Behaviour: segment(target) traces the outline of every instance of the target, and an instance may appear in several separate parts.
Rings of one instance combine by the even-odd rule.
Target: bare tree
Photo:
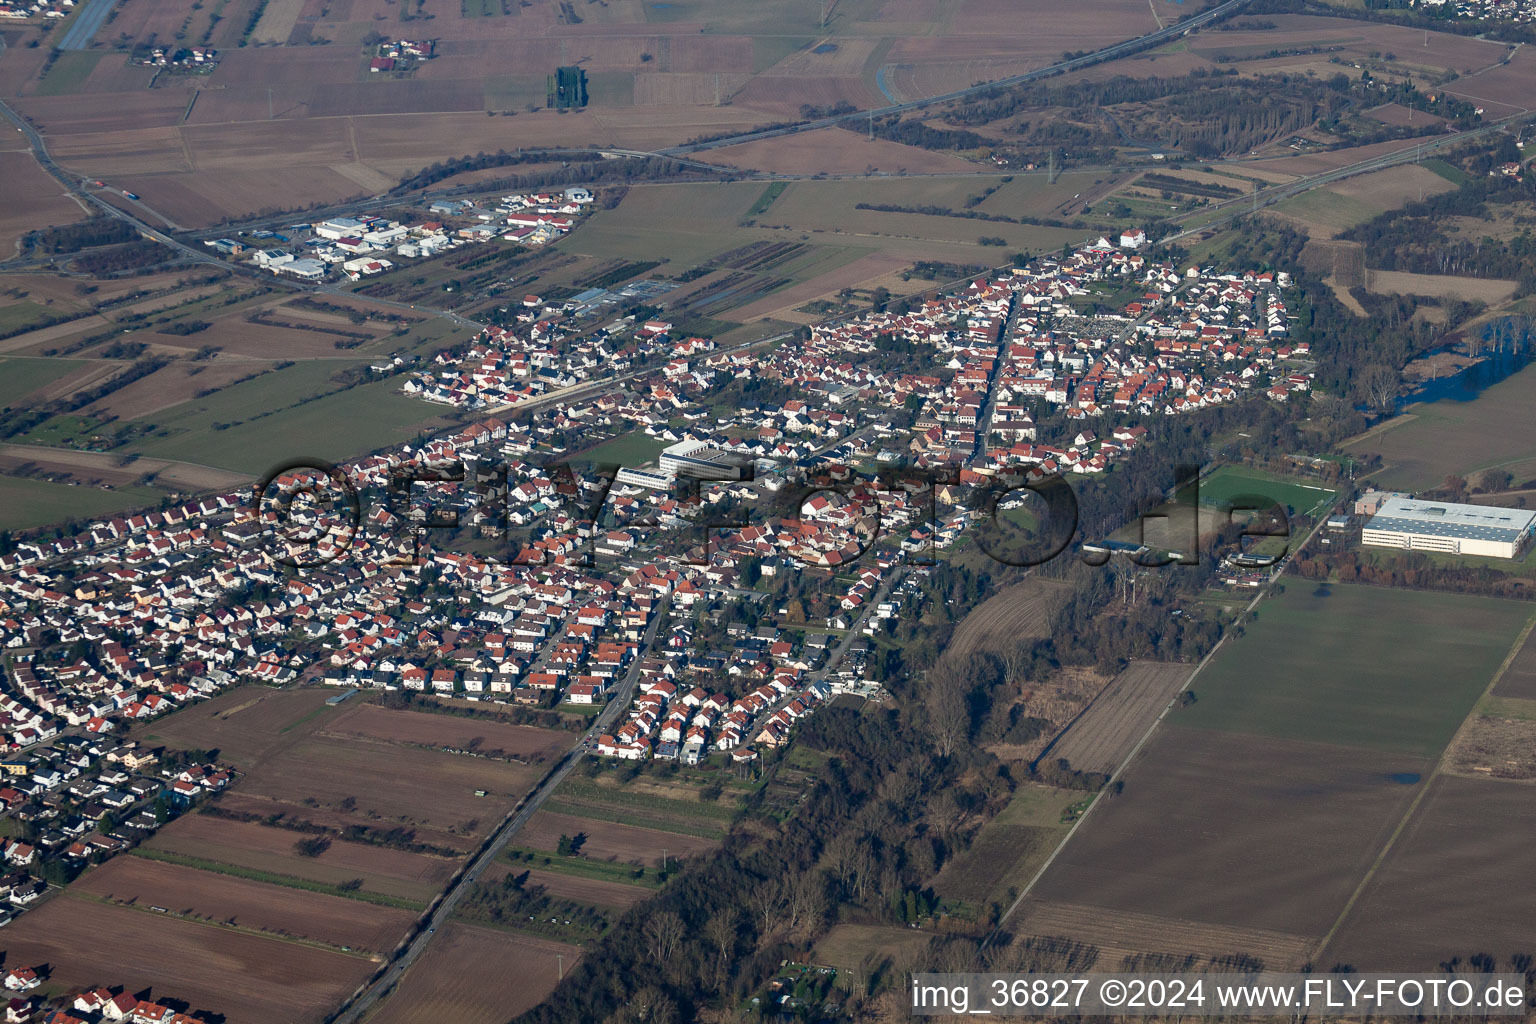
[[[1362,394],[1371,407],[1382,413],[1394,411],[1401,389],[1401,375],[1395,368],[1384,364],[1372,364],[1363,371],[1360,384]]]
[[[647,987],[636,993],[627,1007],[626,1024],[677,1024],[679,1016],[676,1004],[666,993],[655,987]]]
[[[643,929],[643,934],[655,960],[661,963],[669,963],[686,930],[684,923],[678,915],[671,911],[664,911],[652,916],[646,923]]]
[[[764,880],[753,888],[748,897],[748,901],[758,924],[758,930],[761,935],[766,935],[772,932],[780,922],[786,900],[785,887],[780,879],[772,878]]]
[[[725,904],[707,920],[704,930],[705,938],[715,950],[714,974],[716,987],[720,987],[725,981],[730,960],[736,946],[740,922],[740,912],[734,905]]]
[[[966,698],[971,685],[953,658],[941,658],[927,673],[924,699],[937,748],[942,756],[949,757],[969,733],[969,711]]]
[[[825,886],[821,875],[813,870],[797,876],[791,884],[787,909],[787,923],[792,931],[815,928],[826,909],[827,901]]]

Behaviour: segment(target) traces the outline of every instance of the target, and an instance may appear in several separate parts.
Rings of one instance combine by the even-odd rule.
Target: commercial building
[[[617,483],[662,490],[671,488],[679,478],[722,481],[735,480],[751,480],[754,476],[754,463],[751,458],[711,447],[706,441],[686,440],[674,444],[663,450],[657,462],[623,467],[615,477]]]
[[[703,441],[685,440],[670,446],[661,453],[659,463],[661,470],[679,476],[710,480],[738,480],[751,478],[752,460],[736,454],[716,449]]]
[[[1505,558],[1521,557],[1530,541],[1536,521],[1536,511],[1492,506],[1427,501],[1404,497],[1392,497],[1383,502],[1363,528],[1362,540],[1365,545]]]

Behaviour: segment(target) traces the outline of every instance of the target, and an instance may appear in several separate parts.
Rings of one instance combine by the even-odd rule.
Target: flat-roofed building
[[[659,459],[660,469],[673,475],[708,480],[730,480],[751,479],[753,464],[751,459],[735,453],[715,449],[703,441],[686,440],[672,445],[663,450]]]
[[[1530,541],[1536,521],[1536,511],[1492,506],[1429,501],[1404,497],[1392,497],[1383,502],[1363,528],[1362,540],[1365,545],[1514,559],[1523,554]]]

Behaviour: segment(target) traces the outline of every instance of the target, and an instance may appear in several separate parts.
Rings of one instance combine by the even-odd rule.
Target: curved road
[[[1509,130],[1521,124],[1536,121],[1536,114],[1520,113],[1484,124],[1472,129],[1426,139],[1392,152],[1262,189],[1248,195],[1223,201],[1170,219],[1177,221],[1195,220],[1216,211],[1217,215],[1167,237],[1162,241],[1175,241],[1210,229],[1247,214],[1318,187],[1350,177],[1417,161],[1440,150],[1486,135]]]

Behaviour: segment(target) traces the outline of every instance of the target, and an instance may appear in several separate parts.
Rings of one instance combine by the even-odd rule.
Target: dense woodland
[[[50,227],[28,233],[23,240],[24,251],[54,254],[74,253],[87,248],[130,242],[138,238],[138,231],[125,221],[99,215],[77,223]]]
[[[1497,147],[1468,161],[1474,173],[1483,172],[1460,188],[1390,211],[1345,232],[1342,237],[1363,244],[1374,268],[1422,273],[1517,280],[1522,294],[1536,292],[1536,212],[1530,205],[1536,198],[1536,180],[1517,181],[1502,175],[1489,177],[1485,168],[1520,159],[1512,138],[1503,135]],[[1494,213],[1500,210],[1511,213],[1519,233],[1510,238],[1474,237],[1448,229],[1449,218],[1467,218],[1494,223]]]
[[[702,1006],[739,1006],[838,916],[897,922],[928,899],[921,886],[961,840],[965,823],[975,812],[996,811],[1012,788],[994,760],[967,748],[936,758],[913,708],[867,713],[829,707],[804,724],[798,742],[826,756],[826,764],[795,814],[783,822],[749,808],[746,825],[733,830],[719,854],[692,860],[659,896],[633,908],[593,946],[547,1001],[517,1018],[519,1024],[566,1024],[570,1021],[672,1023],[690,1020]]]
[[[1286,137],[1316,125],[1339,136],[1339,144],[1355,145],[1442,130],[1431,122],[1410,129],[1352,117],[1360,110],[1387,102],[1397,102],[1468,126],[1480,120],[1471,104],[1447,95],[1429,96],[1406,84],[1372,82],[1368,71],[1359,80],[1340,72],[1325,79],[1283,74],[1241,78],[1236,68],[1213,71],[1199,69],[1183,77],[1115,78],[1066,84],[1049,81],[993,89],[946,111],[942,119],[955,128],[942,131],[921,121],[875,123],[882,137],[927,148],[966,149],[1000,141],[965,129],[985,126],[1026,149],[1053,148],[1074,162],[1113,158],[1115,147],[1131,144],[1178,150],[1197,158],[1248,151],[1257,145]]]

